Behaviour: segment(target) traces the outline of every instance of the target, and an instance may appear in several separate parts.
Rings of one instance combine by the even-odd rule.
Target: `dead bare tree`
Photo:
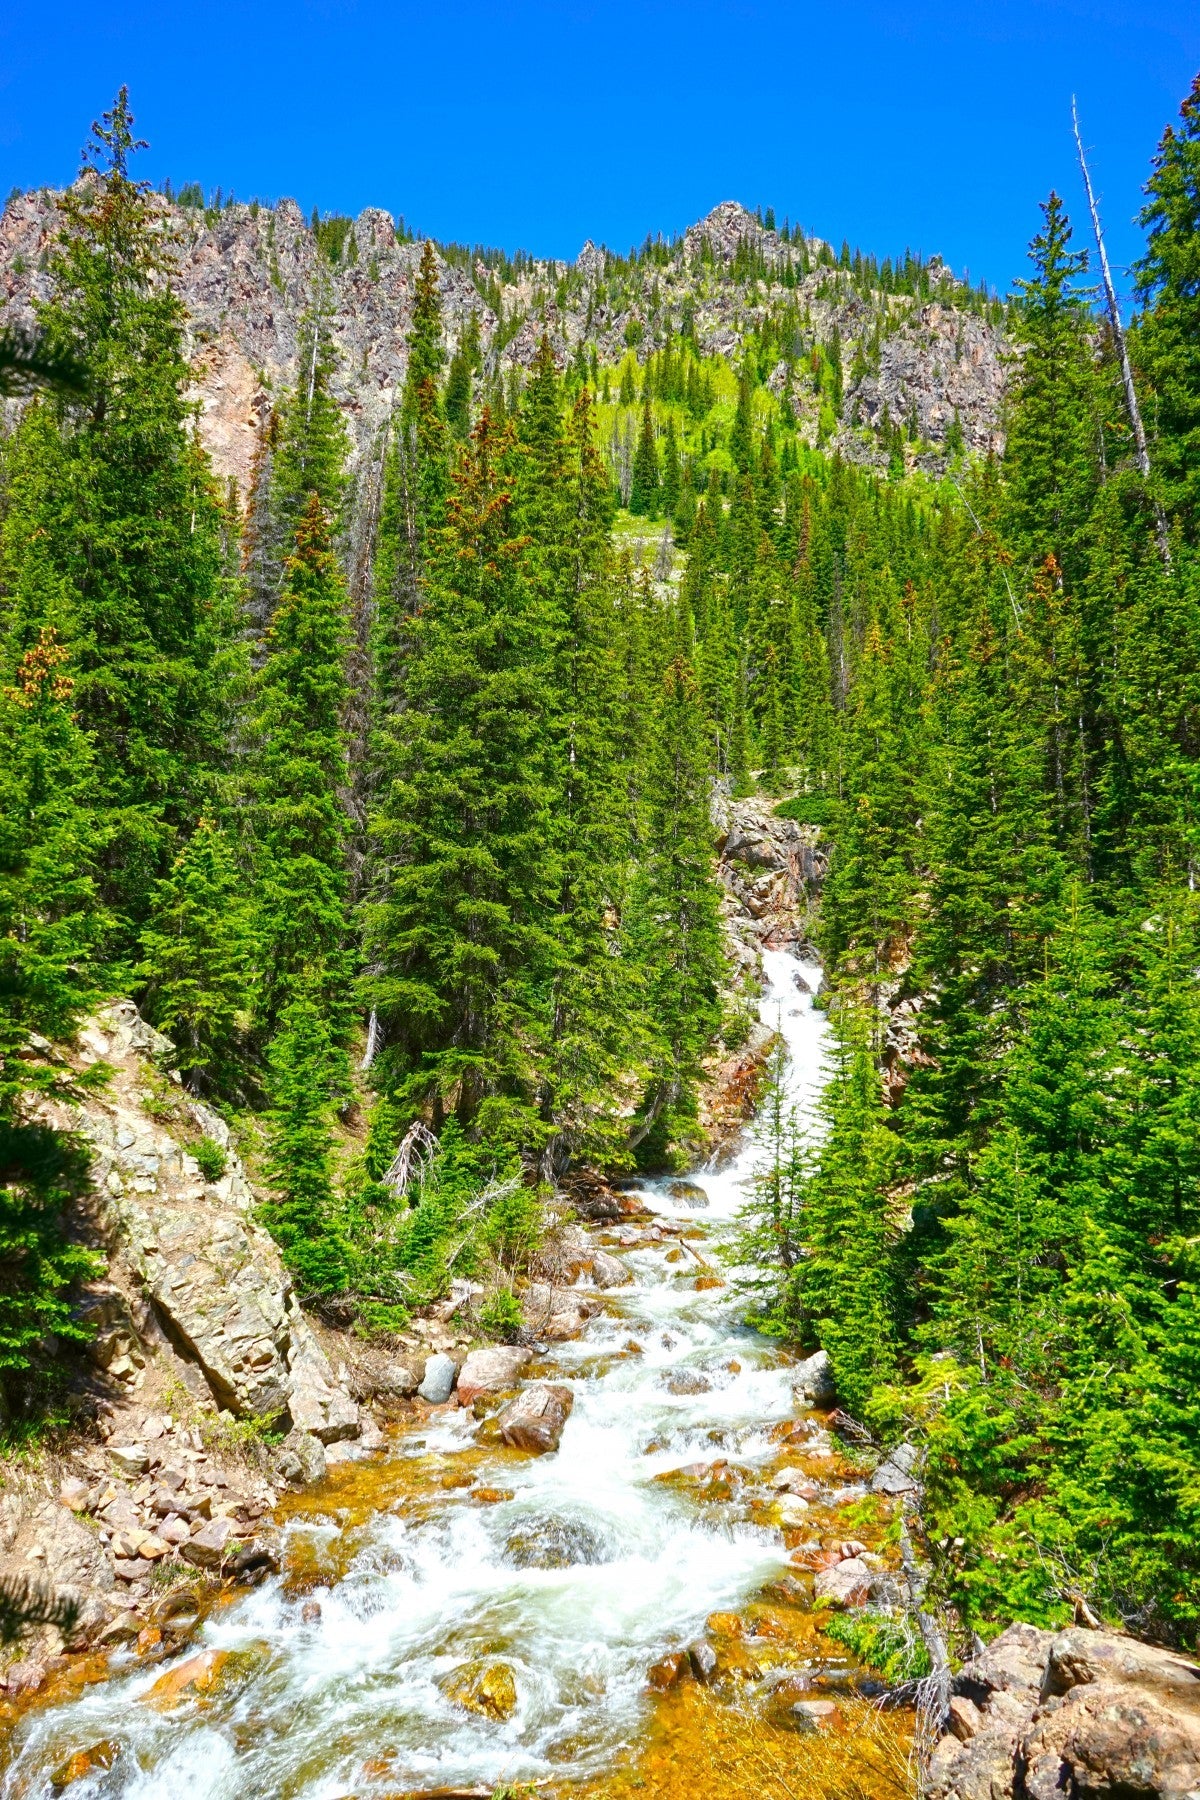
[[[1107,254],[1099,212],[1083,145],[1075,96],[1072,96],[1072,117],[1075,140],[1097,248],[1107,312],[1117,348],[1121,369],[1126,405],[1134,435],[1136,462],[1143,481],[1149,483],[1151,467],[1147,441],[1128,351],[1127,340]],[[1165,515],[1160,505],[1152,499],[1155,513],[1157,542],[1165,564],[1169,567],[1171,559],[1169,537]]]

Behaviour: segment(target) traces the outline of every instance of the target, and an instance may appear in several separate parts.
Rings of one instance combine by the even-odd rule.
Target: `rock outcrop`
[[[91,1149],[94,1225],[110,1261],[110,1279],[84,1296],[83,1309],[100,1325],[92,1353],[110,1377],[137,1388],[148,1353],[174,1354],[188,1374],[198,1372],[216,1405],[240,1417],[291,1426],[329,1443],[358,1434],[358,1407],[336,1378],[301,1310],[273,1239],[254,1221],[255,1198],[224,1120],[182,1091],[166,1072],[173,1046],[142,1020],[132,1002],[120,1000],[83,1025],[72,1056],[82,1066],[102,1061],[113,1071],[108,1085],[73,1107],[57,1103],[49,1109],[55,1125],[76,1130]]]
[[[953,1683],[950,1728],[933,1749],[926,1790],[931,1800],[1055,1800],[1062,1796],[1162,1796],[1180,1800],[1200,1789],[1200,1667],[1190,1658],[1104,1631],[1073,1629],[1057,1633],[1015,1623],[959,1672]]]

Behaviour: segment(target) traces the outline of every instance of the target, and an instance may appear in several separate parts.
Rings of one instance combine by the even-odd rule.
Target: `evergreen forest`
[[[176,1044],[180,1082],[230,1120],[268,1197],[261,1211],[305,1302],[359,1331],[386,1335],[458,1277],[490,1271],[489,1326],[500,1337],[520,1326],[519,1282],[547,1195],[575,1171],[683,1170],[701,1149],[700,1100],[708,1072],[745,1038],[755,996],[724,950],[712,796],[763,795],[830,849],[819,929],[834,1057],[817,1138],[782,1116],[746,1227],[761,1327],[831,1357],[843,1412],[884,1445],[906,1436],[922,1448],[935,1587],[970,1632],[1087,1617],[1194,1644],[1200,1619],[1200,78],[1150,162],[1128,351],[1146,455],[1122,373],[1126,341],[1103,306],[1086,232],[1052,193],[1031,225],[1028,267],[1005,302],[965,288],[955,303],[1003,325],[1008,351],[1003,454],[976,454],[950,430],[939,474],[913,472],[914,424],[883,418],[881,468],[829,451],[851,358],[831,339],[791,358],[823,412],[815,442],[776,385],[783,323],[746,334],[735,357],[702,353],[688,332],[562,361],[545,332],[527,370],[505,374],[443,316],[438,277],[459,251],[422,241],[405,379],[379,452],[377,504],[365,509],[319,292],[306,316],[294,384],[265,418],[248,491],[217,482],[198,430],[183,305],[167,276],[160,197],[138,178],[134,122],[124,92],[95,128],[81,179],[64,195],[34,343],[0,348],[8,390],[0,463],[0,1375],[9,1427],[51,1406],[54,1368],[81,1333],[71,1295],[96,1264],[62,1222],[87,1180],[79,1142],[46,1122],[44,1102],[87,1086],[54,1053],[96,1005],[125,994]],[[830,270],[869,293],[951,294],[939,265],[878,263],[846,249]],[[353,242],[335,221],[317,220],[331,264]],[[656,277],[655,245],[607,278]]]

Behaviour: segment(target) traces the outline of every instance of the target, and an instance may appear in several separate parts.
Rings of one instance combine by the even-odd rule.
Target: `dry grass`
[[[665,1697],[647,1740],[633,1763],[582,1789],[591,1798],[652,1794],[658,1800],[778,1800],[915,1800],[917,1789],[911,1715],[882,1711],[858,1699],[839,1700],[837,1722],[811,1733],[773,1725],[745,1705],[729,1704],[689,1684]]]

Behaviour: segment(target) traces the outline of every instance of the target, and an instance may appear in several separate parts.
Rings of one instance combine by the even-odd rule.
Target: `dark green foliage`
[[[662,502],[662,484],[655,429],[650,400],[644,401],[642,421],[633,465],[630,510],[643,516],[654,517],[658,515]]]
[[[267,653],[257,680],[252,722],[253,754],[249,783],[257,862],[258,1016],[270,1031],[297,987],[321,998],[338,1042],[344,1038],[350,1003],[350,963],[346,938],[346,821],[342,797],[348,785],[344,720],[347,702],[345,591],[330,542],[328,519],[315,490],[301,519],[266,642]]]
[[[347,1284],[347,1259],[338,1224],[332,1178],[332,1122],[334,1094],[340,1078],[340,1064],[322,1010],[308,995],[301,993],[288,1000],[270,1049],[267,1175],[275,1192],[261,1210],[262,1219],[280,1246],[285,1261],[303,1294],[335,1293]]]
[[[1179,127],[1168,126],[1155,156],[1141,220],[1148,232],[1147,252],[1136,268],[1138,290],[1146,306],[1136,332],[1136,355],[1150,387],[1149,410],[1154,436],[1153,462],[1156,486],[1192,543],[1200,526],[1200,75],[1181,106]]]
[[[99,890],[120,921],[114,951],[129,955],[154,881],[165,872],[175,831],[192,827],[226,746],[221,737],[225,714],[215,591],[220,556],[218,513],[202,455],[189,430],[184,392],[191,378],[182,348],[183,308],[160,276],[164,254],[143,187],[127,173],[135,143],[126,99],[94,131],[94,175],[61,198],[62,229],[50,261],[57,297],[39,310],[47,352],[88,368],[88,387],[82,404],[63,394],[45,397],[26,410],[9,449],[3,551],[5,618],[13,663],[50,628],[69,652],[75,716],[93,745],[92,799],[107,821],[95,862]]]
[[[245,897],[245,876],[237,867],[226,834],[210,817],[202,819],[155,893],[150,918],[141,933],[142,962],[135,972],[146,989],[148,1014],[176,1043],[178,1065],[187,1086],[194,1091],[216,1088],[227,1091],[237,1084],[237,1062],[250,1021],[251,981],[256,949],[252,910]]]

